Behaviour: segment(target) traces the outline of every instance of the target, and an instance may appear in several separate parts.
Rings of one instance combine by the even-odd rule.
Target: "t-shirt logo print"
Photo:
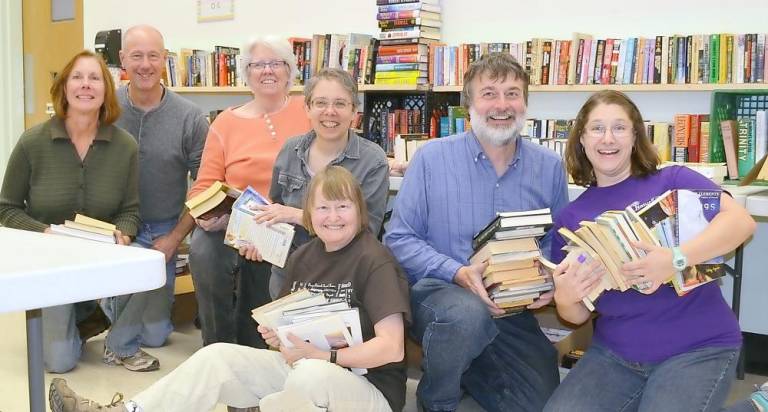
[[[351,282],[337,283],[311,282],[299,281],[295,281],[291,288],[291,293],[301,289],[306,289],[313,293],[322,293],[327,298],[329,302],[333,302],[344,301],[351,305],[354,292]]]

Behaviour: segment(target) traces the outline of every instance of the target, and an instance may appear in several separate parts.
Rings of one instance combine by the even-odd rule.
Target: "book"
[[[606,211],[594,220],[611,220],[618,230],[622,231],[622,235],[611,235],[611,229],[600,230],[605,226],[588,221],[580,222],[580,227],[575,233],[565,228],[560,228],[559,232],[568,243],[563,249],[568,252],[564,261],[571,261],[577,257],[581,263],[595,259],[601,260],[607,271],[600,284],[593,289],[583,302],[587,308],[594,311],[594,303],[603,291],[613,289],[624,291],[629,288],[624,279],[620,269],[622,252],[618,250],[623,247],[618,239],[608,239],[612,236],[622,236],[632,241],[641,241],[665,247],[678,246],[689,241],[700,234],[719,211],[721,190],[676,189],[667,191],[646,204],[629,206],[623,211]],[[725,275],[724,260],[721,256],[702,263],[693,265],[674,275],[665,282],[671,282],[680,297],[695,288]],[[631,287],[642,293],[650,289],[651,284],[639,284]],[[636,251],[638,259],[643,257],[642,251]],[[591,234],[583,230],[589,229]]]
[[[301,289],[252,310],[252,318],[260,325],[273,329],[280,325],[283,312],[288,310],[308,307],[328,303],[328,301],[323,294],[315,294],[306,289]]]
[[[720,204],[721,190],[677,190],[677,216],[675,230],[676,245],[680,245],[689,241],[701,233],[720,210]],[[724,259],[721,255],[710,260],[686,268],[681,272],[676,274],[673,283],[678,293],[684,293],[704,284],[725,276]]]
[[[500,263],[516,260],[527,259],[540,256],[540,254],[537,241],[533,238],[524,238],[522,239],[514,239],[488,242],[482,248],[475,251],[469,259],[470,263],[474,264],[487,261],[490,265]]]
[[[261,212],[257,207],[270,204],[268,200],[249,185],[233,203],[229,220],[224,237],[224,243],[234,248],[238,248],[245,244],[251,244],[256,247],[264,260],[282,268],[287,258],[295,231],[292,225],[285,223],[277,223],[270,225],[266,223],[258,223],[255,219]]]
[[[473,248],[476,248],[491,239],[498,232],[515,229],[531,229],[535,227],[540,227],[542,231],[553,224],[549,208],[535,210],[515,212],[506,212],[498,213],[496,217],[485,227],[476,234],[473,239]]]
[[[240,191],[225,184],[219,181],[215,181],[211,186],[186,201],[185,204],[189,211],[190,215],[196,218],[207,220],[208,219],[221,216],[230,213],[232,206],[241,193]]]
[[[69,220],[65,220],[64,224],[53,224],[49,226],[52,233],[107,243],[115,244],[117,241],[115,234],[117,227],[113,224],[92,218],[77,213],[73,221]]]
[[[734,120],[725,120],[720,123],[720,128],[728,173],[728,177],[731,179],[737,179],[739,176],[737,152],[737,145],[738,139],[737,135],[738,131],[738,123]]]
[[[305,289],[302,289],[252,310],[252,316],[258,323],[274,330],[283,345],[289,348],[293,347],[293,343],[288,339],[288,335],[292,334],[322,350],[339,349],[364,343],[363,338],[359,312],[357,308],[352,308],[346,300],[335,300],[329,301],[322,293],[314,294]],[[360,375],[367,373],[365,368],[352,368],[353,372]]]

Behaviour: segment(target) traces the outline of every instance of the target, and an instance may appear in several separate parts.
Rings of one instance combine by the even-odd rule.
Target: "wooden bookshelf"
[[[360,92],[377,92],[400,91],[426,91],[430,90],[430,85],[415,85],[411,84],[397,85],[386,85],[366,84],[364,85],[359,85],[358,87]]]
[[[704,92],[716,90],[739,90],[768,89],[768,83],[743,83],[741,84],[625,84],[613,84],[603,85],[599,84],[585,85],[533,85],[529,86],[529,92],[594,92],[602,90],[616,90],[626,92]],[[438,92],[461,92],[464,86],[434,86],[431,91]]]
[[[768,90],[768,83],[744,83],[740,84],[633,84],[619,85],[615,84],[603,85],[598,84],[586,85],[529,85],[529,91],[538,93],[555,92],[594,92],[602,90],[615,90],[627,92],[704,92],[716,90]],[[430,85],[383,85],[368,84],[359,86],[359,92],[389,92],[410,91],[461,92],[464,86],[438,86],[430,87]],[[170,90],[183,94],[213,94],[230,95],[251,94],[251,90],[247,87],[228,87],[169,87]],[[291,86],[290,94],[303,94],[303,85]]]
[[[169,89],[175,92],[183,94],[206,94],[229,95],[235,95],[250,94],[252,93],[250,88],[243,86],[204,87],[180,87],[169,87]],[[303,86],[299,85],[297,86],[292,86],[290,90],[290,94],[299,94],[303,93]]]

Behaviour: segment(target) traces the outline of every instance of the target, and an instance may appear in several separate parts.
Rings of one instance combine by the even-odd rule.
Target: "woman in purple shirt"
[[[726,399],[732,382],[741,344],[741,334],[737,320],[724,300],[716,282],[710,282],[680,297],[666,281],[675,273],[673,259],[687,266],[700,263],[732,251],[753,233],[756,225],[749,213],[724,192],[720,199],[720,211],[700,234],[676,248],[666,248],[644,244],[637,245],[646,251],[646,256],[620,267],[629,285],[651,284],[643,293],[630,289],[624,292],[613,290],[604,292],[597,301],[594,343],[557,389],[546,406],[546,411],[719,411]],[[561,226],[575,231],[582,220],[593,220],[605,210],[621,210],[632,204],[645,204],[670,189],[693,189],[720,190],[713,182],[688,168],[675,166],[657,170],[659,160],[656,150],[646,135],[641,114],[634,103],[621,92],[603,91],[591,96],[581,109],[570,134],[566,154],[566,167],[576,183],[587,187],[586,191],[556,216],[551,255],[554,261],[562,261],[564,241],[556,232]],[[590,263],[561,263],[554,272],[555,297],[558,313],[564,319],[577,325],[588,321],[592,314],[581,301],[599,282],[605,269],[597,261]]]

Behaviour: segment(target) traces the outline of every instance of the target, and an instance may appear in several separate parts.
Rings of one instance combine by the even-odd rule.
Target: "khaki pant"
[[[209,412],[219,403],[242,408],[259,405],[261,412],[284,411],[356,411],[387,412],[392,411],[382,393],[366,379],[329,362],[313,359],[297,361],[293,367],[288,366],[279,352],[223,343],[218,343],[202,348],[177,368],[150,387],[132,399],[139,411],[150,412],[162,411]]]

